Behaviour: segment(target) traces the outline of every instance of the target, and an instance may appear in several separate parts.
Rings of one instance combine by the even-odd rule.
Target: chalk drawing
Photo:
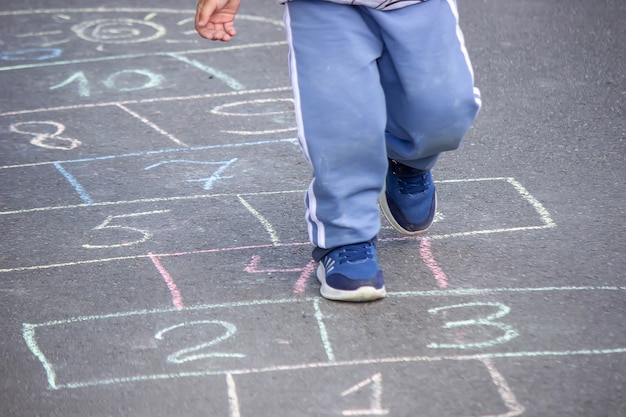
[[[198,321],[185,322],[168,327],[157,332],[154,337],[159,340],[163,340],[165,334],[177,329],[192,326],[203,325],[218,326],[223,327],[224,333],[212,339],[208,342],[202,343],[192,347],[182,349],[167,356],[167,362],[174,364],[180,364],[201,359],[220,358],[242,358],[247,356],[243,354],[215,352],[195,353],[213,346],[231,337],[236,333],[237,329],[235,325],[228,322],[216,320],[196,320]]]
[[[86,205],[90,205],[94,203],[94,201],[84,188],[72,174],[68,171],[59,163],[55,162],[53,165],[62,176],[67,180],[77,193]]]
[[[62,53],[62,50],[57,48],[32,48],[15,51],[4,51],[0,53],[0,60],[9,61],[29,61],[31,60],[42,61],[59,57]]]
[[[244,90],[245,86],[235,79],[229,75],[224,72],[217,69],[213,67],[208,66],[198,61],[189,58],[179,53],[166,53],[166,55],[177,60],[209,74],[225,83],[234,90]]]
[[[106,78],[103,83],[107,88],[124,92],[153,88],[160,86],[164,80],[163,76],[146,69],[128,69],[115,72]],[[118,86],[120,78],[128,78],[128,75],[132,75],[135,74],[145,77],[146,79],[143,83],[133,87],[129,86],[124,87]]]
[[[154,123],[135,112],[130,109],[126,106],[120,103],[116,103],[115,105],[136,119],[140,121],[166,137],[175,143],[180,146],[187,147],[188,145],[173,135],[167,132],[158,126]]]
[[[215,183],[219,180],[232,178],[232,176],[222,176],[222,173],[229,168],[232,164],[238,160],[238,158],[233,158],[227,161],[206,161],[184,160],[172,160],[162,161],[145,167],[144,170],[150,170],[160,166],[172,164],[188,164],[211,165],[218,165],[219,167],[210,177],[197,179],[186,179],[187,182],[203,182],[203,189],[207,191],[212,189]]]
[[[240,417],[241,415],[240,413],[239,402],[236,385],[232,374],[226,374],[227,389],[227,393],[229,406],[229,417]]]
[[[159,38],[165,35],[166,31],[165,27],[156,23],[150,21],[125,18],[117,18],[115,19],[100,19],[88,21],[72,26],[71,30],[80,38],[87,41],[92,42],[115,44],[120,44],[139,43],[151,41]]]
[[[322,342],[328,359],[327,361],[303,363],[287,365],[276,365],[258,368],[243,368],[239,369],[168,373],[70,382],[63,384],[58,383],[55,369],[38,345],[36,338],[36,328],[87,322],[98,320],[138,316],[176,312],[181,313],[175,307],[112,313],[102,315],[82,316],[36,324],[22,323],[22,334],[26,344],[36,358],[42,363],[50,389],[59,389],[83,388],[93,386],[152,381],[177,378],[232,374],[240,375],[303,370],[356,365],[360,366],[390,363],[400,363],[481,360],[497,359],[567,357],[577,356],[616,355],[626,354],[626,347],[550,351],[552,350],[479,353],[463,355],[407,356],[393,356],[341,361],[336,361],[323,320],[319,297],[299,297],[288,299],[269,299],[244,301],[205,305],[193,305],[185,307],[185,311],[202,311],[211,309],[232,308],[251,306],[276,305],[309,302],[313,304]],[[427,291],[416,292],[414,296],[435,296],[484,295],[502,293],[525,293],[563,291],[626,291],[626,287],[550,287],[546,288],[515,288]],[[391,292],[388,297],[395,297]],[[501,384],[505,391],[507,387]]]
[[[382,394],[383,390],[382,381],[382,373],[376,373],[370,377],[354,385],[341,393],[342,398],[349,395],[371,384],[370,407],[367,409],[351,409],[342,411],[342,415],[347,416],[361,416],[384,415],[389,414],[389,409],[382,409]]]
[[[157,214],[167,213],[171,210],[157,210],[153,211],[108,216],[100,225],[96,226],[93,230],[103,230],[108,229],[129,231],[134,233],[138,233],[142,236],[140,238],[132,241],[126,241],[117,244],[99,245],[85,244],[81,246],[88,249],[112,248],[130,246],[145,242],[152,237],[152,233],[147,230],[125,225],[112,225],[111,222],[117,219],[133,218]]]
[[[313,304],[315,312],[315,315],[319,330],[323,346],[326,353],[327,358],[330,363],[335,362],[335,357],[328,333],[324,321],[323,322],[324,317],[320,307],[320,302],[319,298],[313,299]]]
[[[58,150],[71,150],[81,145],[81,141],[80,140],[59,136],[65,131],[65,127],[63,124],[53,121],[30,121],[26,122],[21,122],[10,124],[9,130],[13,132],[34,137],[30,141],[31,144],[42,148]],[[38,126],[51,126],[54,128],[54,132],[50,133],[35,131],[24,129],[24,127],[35,127]]]
[[[262,112],[252,112],[248,111],[240,112],[225,110],[233,107],[244,106],[252,106],[260,104],[288,102],[293,106],[294,102],[292,98],[272,98],[270,99],[264,99],[248,100],[233,102],[216,106],[211,111],[211,113],[223,116],[242,116],[246,117],[261,116],[268,116],[286,114],[293,114],[293,108],[282,110],[270,110]],[[298,129],[295,126],[286,128],[248,131],[242,130],[222,130],[220,132],[241,135],[259,135],[283,133],[295,131]]]
[[[77,83],[79,96],[84,97],[89,97],[91,93],[89,82],[86,77],[83,71],[78,71],[60,83],[54,85],[49,88],[51,90],[55,90],[69,85],[75,82]]]
[[[240,202],[262,225],[266,231],[269,235],[272,244],[279,244],[280,242],[279,238],[276,231],[269,221],[244,199],[242,195],[238,193],[237,197]]]
[[[495,327],[503,331],[504,335],[484,342],[468,343],[430,343],[426,347],[436,349],[447,348],[465,349],[478,348],[484,348],[507,342],[519,336],[519,333],[510,325],[496,321],[495,320],[503,317],[510,312],[510,308],[502,303],[494,302],[472,302],[461,304],[434,308],[427,310],[431,314],[437,314],[442,311],[464,308],[481,307],[485,306],[497,308],[497,312],[477,319],[454,321],[446,322],[442,328],[448,329],[472,326],[486,326]]]
[[[431,239],[422,237],[420,241],[420,255],[422,259],[430,269],[434,276],[436,281],[439,288],[444,289],[448,287],[448,281],[447,277],[445,273],[438,264],[435,259],[432,253],[431,246]]]
[[[260,255],[252,255],[250,262],[244,269],[245,272],[250,273],[265,273],[269,274],[274,273],[279,273],[300,272],[300,275],[293,287],[293,292],[296,294],[301,294],[305,292],[307,282],[312,273],[315,269],[316,262],[312,260],[308,262],[306,266],[302,268],[269,269],[258,269],[258,265],[261,259]]]
[[[525,408],[519,403],[505,378],[502,375],[495,367],[492,360],[487,358],[479,359],[485,366],[505,405],[509,411],[503,414],[496,416],[483,416],[486,417],[513,417],[521,415],[525,412]]]
[[[172,298],[172,302],[175,308],[179,309],[183,309],[184,306],[181,294],[173,278],[165,268],[160,261],[159,257],[154,255],[149,251],[148,255],[166,283],[167,286],[170,291]]]
[[[107,77],[102,83],[109,89],[124,92],[134,91],[158,87],[163,81],[163,76],[146,69],[129,69],[115,72]],[[88,98],[91,94],[91,90],[89,80],[83,71],[77,71],[61,82],[50,87],[49,90],[55,90],[69,85],[76,82],[79,96]],[[118,86],[123,79],[130,80],[132,75],[138,75],[146,79],[135,86]],[[130,83],[127,80],[126,84]]]

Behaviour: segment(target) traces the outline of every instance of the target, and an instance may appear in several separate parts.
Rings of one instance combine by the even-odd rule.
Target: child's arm
[[[198,0],[195,22],[195,27],[199,35],[207,39],[224,41],[228,41],[237,34],[233,23],[240,4],[240,0]]]

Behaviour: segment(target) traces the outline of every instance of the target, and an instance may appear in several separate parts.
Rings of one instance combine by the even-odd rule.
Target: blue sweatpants
[[[292,81],[299,141],[306,157],[313,167],[313,177],[306,193],[306,218],[311,244],[321,248],[330,248],[369,240],[376,236],[380,227],[380,216],[377,200],[383,188],[388,157],[418,169],[432,169],[440,152],[456,149],[475,118],[480,106],[479,94],[473,83],[473,74],[459,25],[455,0],[433,0],[391,11],[380,11],[365,7],[339,4],[318,0],[296,0],[286,4],[284,19],[289,48],[290,77]]]

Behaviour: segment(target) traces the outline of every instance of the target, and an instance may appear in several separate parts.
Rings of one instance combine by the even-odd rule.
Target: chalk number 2
[[[446,310],[485,306],[497,308],[496,312],[483,317],[467,320],[454,321],[446,322],[442,328],[451,329],[463,327],[483,327],[485,326],[497,328],[502,332],[501,336],[483,342],[465,343],[431,343],[426,347],[433,348],[455,348],[460,349],[479,348],[483,348],[506,342],[515,338],[520,335],[513,327],[496,320],[505,316],[510,312],[510,308],[502,303],[494,302],[474,302],[470,303],[439,307],[428,310],[429,314],[437,314]]]

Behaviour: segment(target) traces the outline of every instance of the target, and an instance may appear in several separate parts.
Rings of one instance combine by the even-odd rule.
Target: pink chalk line
[[[446,275],[434,258],[431,248],[431,243],[430,239],[426,238],[422,238],[420,244],[420,255],[422,259],[431,270],[435,278],[440,289],[444,289],[448,287],[448,280]]]
[[[148,255],[159,272],[163,278],[172,296],[172,300],[173,304],[176,309],[183,309],[184,305],[183,303],[181,294],[174,281],[172,277],[164,267],[160,261],[159,257],[154,255],[149,251]]]
[[[259,255],[253,255],[249,264],[244,269],[245,272],[250,273],[274,273],[297,272],[301,273],[293,288],[293,293],[300,294],[305,291],[308,279],[315,268],[315,261],[311,260],[304,268],[276,269],[268,269],[258,270],[257,268],[261,258]]]

